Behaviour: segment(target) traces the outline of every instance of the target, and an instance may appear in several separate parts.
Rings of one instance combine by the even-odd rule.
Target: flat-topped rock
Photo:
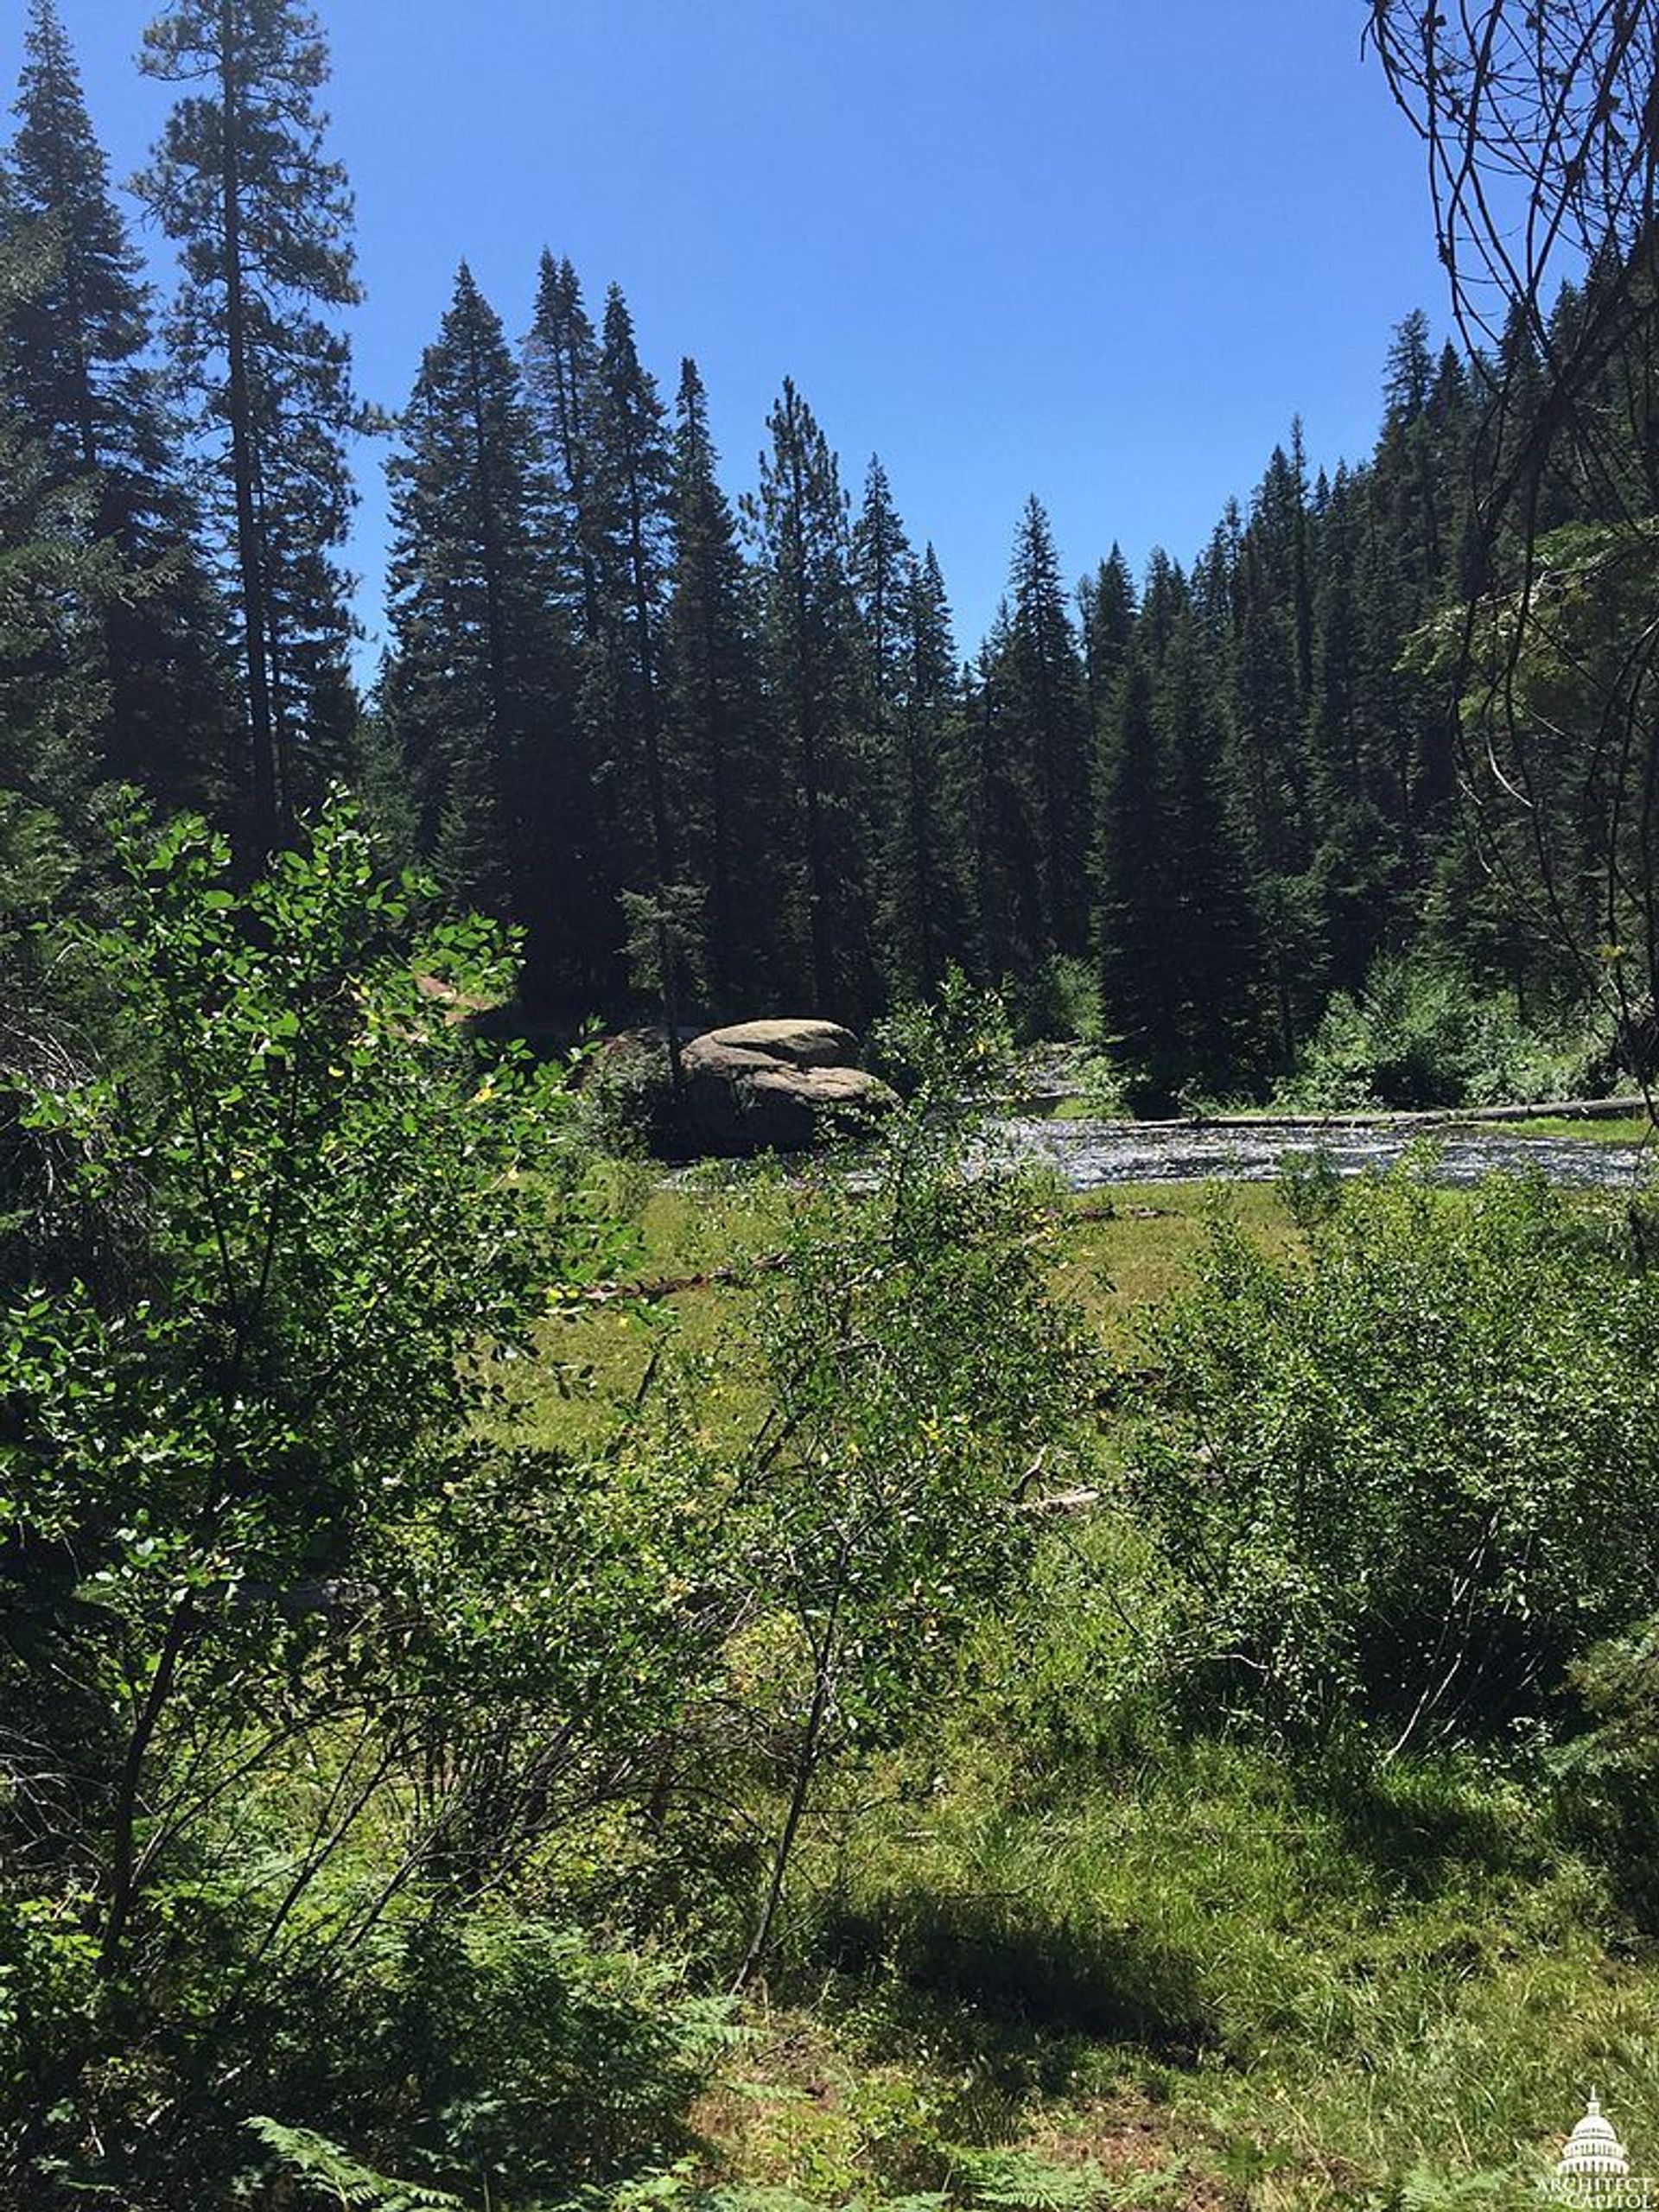
[[[746,1079],[752,1094],[785,1097],[818,1106],[886,1106],[896,1102],[895,1096],[880,1078],[859,1069],[842,1067],[814,1067],[801,1069],[772,1067],[755,1071]]]
[[[777,1068],[786,1064],[768,1052],[730,1042],[724,1033],[707,1033],[692,1039],[681,1049],[681,1065],[688,1083],[704,1078],[731,1081],[744,1074]]]
[[[690,1050],[705,1042],[761,1054],[798,1068],[855,1066],[859,1057],[858,1039],[847,1028],[829,1020],[803,1018],[762,1020],[716,1028],[695,1041]]]
[[[859,1042],[850,1031],[830,1021],[798,1019],[761,1020],[724,1027],[694,1038],[682,1053],[690,1135],[703,1149],[725,1153],[800,1150],[821,1140],[836,1121],[882,1113],[897,1102],[888,1085],[855,1065]]]

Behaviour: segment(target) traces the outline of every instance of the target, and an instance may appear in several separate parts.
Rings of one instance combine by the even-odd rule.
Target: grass
[[[683,1358],[712,1363],[718,1371],[701,1404],[702,1418],[715,1435],[735,1434],[753,1405],[753,1393],[745,1387],[741,1353],[721,1359],[722,1349],[740,1344],[747,1310],[757,1292],[741,1282],[710,1279],[741,1274],[746,1264],[777,1248],[787,1188],[756,1183],[728,1190],[645,1185],[636,1196],[636,1246],[623,1286],[643,1286],[656,1294],[665,1282],[687,1286],[641,1301],[618,1298],[579,1302],[551,1314],[538,1332],[537,1364],[522,1373],[517,1393],[528,1442],[573,1452],[598,1446],[639,1391],[653,1360],[671,1342]]]
[[[1636,1145],[1653,1137],[1653,1126],[1642,1116],[1601,1118],[1542,1115],[1497,1126],[1504,1136],[1575,1140],[1618,1146]]]
[[[1484,2202],[1523,2201],[1594,2084],[1635,2149],[1659,2145],[1659,1970],[1624,1948],[1600,1887],[1556,1833],[1548,1795],[1472,1768],[1410,1766],[1371,1789],[1225,1741],[1165,1746],[1159,1757],[1039,1791],[975,1755],[964,1738],[944,1775],[887,1774],[887,1797],[821,1838],[794,1932],[800,1967],[735,2071],[697,2113],[716,2170],[831,2205],[945,2185],[963,2152],[995,2151],[1096,2177],[1103,2204],[1249,2205],[1262,2212],[1396,2202],[1410,2176],[1421,2195],[1485,2174]]]
[[[1080,1301],[1111,1349],[1128,1354],[1139,1347],[1141,1322],[1148,1313],[1192,1280],[1211,1215],[1221,1204],[1267,1249],[1276,1252],[1295,1243],[1296,1233],[1273,1185],[1159,1184],[1113,1185],[1109,1192],[1082,1193],[1070,1199],[1065,1261],[1056,1288]]]
[[[724,1347],[740,1360],[744,1318],[755,1288],[711,1276],[741,1274],[746,1264],[778,1249],[788,1187],[740,1187],[734,1192],[656,1189],[645,1198],[638,1215],[639,1247],[630,1281],[648,1286],[695,1279],[639,1312],[614,1304],[579,1306],[544,1324],[539,1342],[545,1363],[524,1382],[536,1440],[576,1449],[602,1432],[616,1403],[636,1392],[664,1329],[693,1357],[714,1356]],[[1215,1185],[1160,1183],[1065,1197],[1065,1258],[1057,1274],[1057,1290],[1079,1301],[1111,1348],[1128,1352],[1136,1344],[1137,1319],[1190,1280],[1211,1209],[1222,1202],[1270,1249],[1284,1249],[1296,1236],[1272,1185]]]
[[[773,1985],[749,2012],[750,2037],[693,2112],[703,2171],[783,2212],[792,2199],[836,2208],[948,2188],[957,2202],[1053,2212],[1137,2206],[1265,2211],[1522,2202],[1593,2085],[1647,2171],[1659,2164],[1659,1962],[1575,1846],[1548,1779],[1526,1758],[1402,1763],[1378,1779],[1236,1738],[1222,1713],[1206,1734],[1182,1737],[1126,1690],[1158,1576],[1138,1531],[1109,1511],[1052,1528],[1025,1606],[985,1629],[970,1655],[957,1711],[922,1745],[870,1759],[810,1828]],[[1145,1357],[1145,1316],[1191,1277],[1211,1207],[1222,1202],[1270,1249],[1293,1248],[1297,1235],[1273,1185],[1154,1185],[1068,1198],[1060,1281],[1121,1357]],[[752,1286],[702,1281],[655,1301],[646,1320],[605,1308],[548,1324],[532,1412],[542,1440],[575,1447],[616,1417],[666,1335],[715,1370],[698,1418],[736,1432],[754,1410],[742,1376],[742,1328]],[[639,1281],[708,1275],[775,1248],[786,1191],[652,1192],[639,1212]],[[550,1378],[582,1372],[583,1392],[562,1396]]]

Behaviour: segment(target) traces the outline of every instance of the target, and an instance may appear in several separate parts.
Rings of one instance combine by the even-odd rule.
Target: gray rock
[[[859,1056],[858,1040],[850,1031],[833,1022],[810,1019],[761,1020],[719,1028],[706,1033],[712,1041],[741,1050],[756,1052],[798,1068],[856,1066]]]
[[[709,1033],[696,1038],[682,1049],[681,1064],[688,1081],[708,1079],[730,1084],[742,1076],[784,1065],[778,1058],[763,1051],[743,1047],[728,1042],[722,1033]]]
[[[729,1154],[804,1149],[821,1140],[838,1120],[883,1113],[896,1103],[895,1096],[881,1080],[847,1063],[857,1053],[857,1039],[832,1022],[777,1020],[734,1025],[694,1039],[683,1052],[690,1135],[702,1150]]]

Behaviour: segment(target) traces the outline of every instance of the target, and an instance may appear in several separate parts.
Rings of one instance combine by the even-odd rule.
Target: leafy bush
[[[1568,1201],[1538,1181],[1494,1177],[1470,1198],[1433,1189],[1420,1166],[1347,1190],[1333,1214],[1310,1225],[1307,1263],[1269,1259],[1217,1212],[1196,1289],[1166,1306],[1153,1326],[1158,1378],[1145,1388],[1128,1488],[1161,1548],[1179,1606],[1165,1657],[1185,1656],[1208,1696],[1300,1728],[1379,1728],[1387,1745],[1481,1732],[1546,1709],[1572,1660],[1644,1611],[1659,1564],[1659,1282],[1581,1234]]]
[[[1306,1231],[1332,1217],[1341,1202],[1341,1176],[1332,1154],[1322,1147],[1287,1150],[1279,1157],[1274,1183],[1282,1205],[1297,1227]]]
[[[1417,1109],[1558,1099],[1605,1088],[1605,1060],[1583,1024],[1567,1024],[1556,1033],[1538,1032],[1521,1023],[1511,1001],[1479,991],[1466,976],[1423,959],[1395,959],[1379,962],[1362,995],[1338,994],[1330,1003],[1295,1076],[1279,1094],[1286,1105],[1322,1110],[1370,1108]]]
[[[582,1091],[599,1116],[607,1148],[619,1155],[649,1149],[671,1157],[683,1134],[677,1127],[664,1033],[645,1028],[595,1040],[582,1072]]]
[[[1659,1618],[1650,1617],[1590,1650],[1571,1668],[1569,1680],[1584,1725],[1560,1749],[1554,1762],[1578,1827],[1613,1872],[1626,1902],[1649,1929],[1659,1925]]]
[[[1104,1053],[1095,1052],[1082,1059],[1072,1075],[1077,1092],[1090,1115],[1104,1119],[1123,1118],[1130,1113],[1131,1079],[1118,1063]]]
[[[753,1599],[755,1669],[770,1681],[768,1778],[782,1797],[781,1824],[745,1971],[757,1967],[769,1946],[791,1852],[821,1770],[842,1758],[916,1730],[953,1679],[957,1651],[974,1625],[1017,1587],[1031,1547],[1032,1519],[1017,1510],[1022,1486],[1066,1451],[1083,1401],[1088,1350],[1077,1314],[1054,1296],[1051,1262],[1058,1221],[1040,1176],[984,1172],[974,1143],[1007,1035],[996,1004],[957,982],[932,1014],[911,1014],[887,1035],[910,1061],[909,1091],[856,1188],[838,1173],[800,1192],[773,1289],[757,1316],[752,1350],[766,1382],[766,1416],[728,1484],[740,1503],[741,1545]]]
[[[109,1065],[35,1087],[23,1109],[30,1128],[59,1137],[67,1213],[118,1219],[120,1264],[23,1285],[0,1311],[0,1389],[7,1480],[0,1501],[0,1707],[32,1719],[0,1737],[0,1942],[32,2012],[0,2079],[0,2172],[46,2205],[48,2178],[137,2204],[208,2192],[225,2172],[227,2084],[261,2076],[292,2036],[282,2002],[311,1986],[310,1939],[337,1974],[418,1866],[437,1878],[431,1827],[391,1817],[389,1776],[423,1755],[423,1811],[441,1827],[443,1683],[429,1661],[448,1623],[422,1579],[432,1532],[478,1466],[477,1425],[502,1413],[501,1363],[527,1352],[550,1288],[604,1267],[614,1246],[580,1197],[588,1158],[578,1115],[558,1077],[512,1048],[486,1052],[448,1017],[454,997],[499,986],[511,950],[489,925],[431,917],[416,886],[382,882],[351,813],[334,810],[257,884],[234,888],[225,844],[189,820],[123,850],[130,893],[124,931],[87,939],[120,1012]],[[355,1855],[375,1833],[393,1857],[377,1871]]]
[[[1098,973],[1092,961],[1052,953],[1020,982],[1004,986],[1020,1042],[1076,1041],[1096,1046],[1103,1041],[1103,1033]]]
[[[569,1929],[500,1909],[416,1924],[385,1947],[380,1973],[355,1991],[347,2016],[358,2041],[311,2089],[303,2110],[327,2120],[328,2134],[289,2140],[287,2127],[260,2122],[263,2138],[302,2171],[312,2151],[322,2179],[335,2133],[373,2162],[426,2185],[494,2205],[540,2202],[655,2167],[685,2146],[684,2111],[716,2059],[741,2037],[724,2000],[687,1995],[672,1965],[606,1949]]]

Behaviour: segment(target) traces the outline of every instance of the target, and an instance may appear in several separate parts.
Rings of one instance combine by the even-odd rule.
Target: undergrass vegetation
[[[1600,1095],[1611,1087],[1618,1070],[1605,1030],[1581,1007],[1561,1013],[1549,1024],[1522,1020],[1509,996],[1479,987],[1460,968],[1420,951],[1412,957],[1380,958],[1359,994],[1338,993],[1331,1000],[1293,1075],[1280,1085],[1279,1103],[1288,1108],[1335,1110],[1380,1106],[1405,1109],[1553,1100]]]
[[[1659,1966],[1649,1950],[1640,1797],[1649,1754],[1627,1749],[1638,1659],[1625,1665],[1616,1749],[1603,1732],[1599,1797],[1553,1745],[1583,1738],[1584,1691],[1558,1680],[1543,1706],[1394,1751],[1361,1730],[1304,1730],[1224,1678],[1195,1643],[1189,1592],[1143,1499],[1133,1428],[1172,1387],[1165,1363],[1185,1326],[1214,1351],[1226,1300],[1239,1342],[1271,1369],[1273,1326],[1285,1330],[1287,1389],[1298,1372],[1378,1405],[1340,1366],[1391,1263],[1402,1298],[1455,1327],[1449,1286],[1481,1255],[1469,1357],[1478,1374],[1539,1376],[1541,1420],[1561,1427],[1580,1352],[1547,1343],[1529,1365],[1514,1331],[1551,1300],[1522,1263],[1555,1268],[1556,1326],[1599,1310],[1564,1281],[1601,1268],[1607,1294],[1642,1287],[1599,1201],[1556,1201],[1539,1186],[1503,1182],[1478,1197],[1431,1192],[1408,1174],[1311,1203],[1298,1185],[1124,1188],[1061,1202],[1052,1280],[1113,1354],[1090,1484],[1042,1522],[1022,1596],[969,1639],[941,1726],[849,1770],[821,1806],[800,1853],[762,2008],[732,2063],[715,2068],[691,2111],[699,2141],[675,2188],[830,2206],[932,2193],[955,2202],[1185,2205],[1521,2203],[1592,2082],[1636,2143],[1659,2139]],[[646,1275],[704,1275],[666,1299],[658,1323],[703,1351],[746,1328],[760,1286],[705,1278],[772,1248],[790,1198],[777,1185],[652,1196],[640,1222]],[[1514,1402],[1474,1459],[1496,1477],[1507,1451],[1529,1497],[1541,1463]],[[1412,1388],[1401,1351],[1421,1358],[1426,1409],[1445,1364],[1404,1339],[1406,1306],[1376,1330],[1378,1369]],[[1241,1376],[1216,1382],[1239,1415],[1282,1427],[1287,1410]],[[613,1336],[593,1364],[626,1394],[640,1353]],[[1607,1441],[1624,1472],[1653,1420],[1637,1406],[1631,1438]],[[1294,1319],[1302,1285],[1326,1346]],[[1446,1452],[1471,1445],[1452,1399]],[[1439,1307],[1415,1255],[1438,1255]],[[578,1339],[612,1326],[602,1313],[574,1324]],[[1625,1403],[1640,1358],[1606,1397]],[[1264,1304],[1238,1317],[1246,1281]]]

